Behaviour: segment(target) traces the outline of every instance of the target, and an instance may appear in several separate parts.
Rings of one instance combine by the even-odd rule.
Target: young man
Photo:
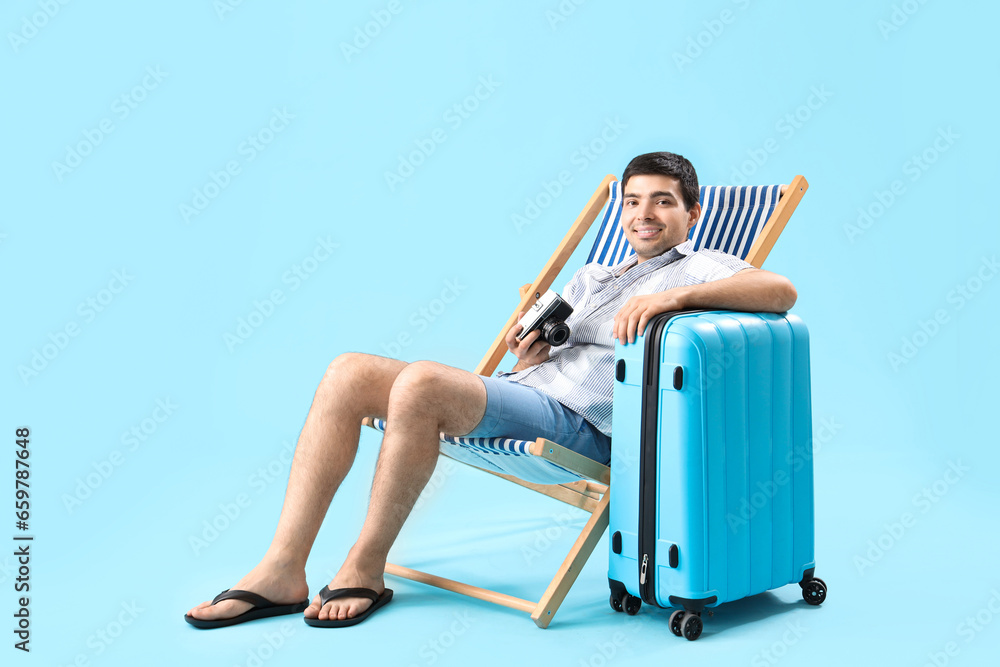
[[[553,349],[534,332],[518,343],[519,323],[506,334],[507,347],[519,359],[512,371],[488,378],[430,361],[406,362],[358,353],[344,353],[332,362],[318,388],[299,439],[275,536],[260,563],[216,603],[205,601],[191,610],[185,620],[199,627],[218,627],[268,615],[303,611],[308,624],[334,627],[357,623],[392,599],[382,580],[387,554],[413,505],[434,470],[439,453],[439,432],[476,437],[547,438],[606,464],[610,459],[611,416],[614,340],[631,343],[653,315],[670,310],[697,308],[784,312],[793,306],[797,295],[789,280],[719,251],[694,251],[686,236],[700,216],[698,180],[693,166],[682,156],[663,152],[640,155],[630,162],[622,177],[623,200],[622,227],[635,255],[611,268],[588,264],[576,272],[561,295],[575,308],[568,322],[572,332],[566,344]],[[387,421],[372,487],[368,512],[361,533],[336,577],[307,604],[306,560],[334,493],[350,469],[358,446],[362,418],[372,415]]]

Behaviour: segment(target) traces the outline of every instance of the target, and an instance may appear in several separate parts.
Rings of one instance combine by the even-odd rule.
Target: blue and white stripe
[[[578,481],[585,478],[578,474],[559,465],[532,455],[528,449],[533,442],[498,437],[492,438],[471,438],[450,436],[442,433],[439,435],[441,452],[451,458],[476,467],[514,476],[525,481],[541,484],[558,484]],[[387,421],[375,418],[373,422],[374,429],[385,432]]]
[[[700,186],[701,216],[689,234],[689,239],[694,239],[694,250],[710,249],[717,250],[744,259],[776,206],[780,195],[780,185],[763,186]],[[619,181],[610,183],[610,199],[602,220],[595,243],[588,257],[587,263],[596,262],[605,266],[614,266],[635,253],[624,234],[621,224],[622,201]]]
[[[780,185],[764,186],[702,186],[701,191],[702,213],[698,223],[692,228],[690,237],[694,240],[696,250],[707,249],[720,250],[734,256],[744,259],[769,218],[780,197]]]

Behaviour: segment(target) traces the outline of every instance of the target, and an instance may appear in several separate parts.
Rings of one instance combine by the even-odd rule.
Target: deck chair
[[[608,525],[610,468],[544,438],[528,441],[499,438],[457,438],[441,433],[441,454],[592,513],[542,597],[536,602],[432,575],[389,562],[384,572],[530,613],[537,627],[547,627]],[[718,249],[740,257],[759,269],[809,186],[805,178],[799,174],[787,185],[755,186],[701,186],[702,215],[689,234],[697,249]],[[611,266],[634,254],[620,225],[622,206],[620,184],[612,174],[605,177],[535,280],[520,287],[521,299],[474,372],[491,377],[507,350],[504,336],[522,311],[526,312],[550,286],[603,209],[602,222],[587,261]],[[384,433],[386,421],[366,417],[364,423]]]

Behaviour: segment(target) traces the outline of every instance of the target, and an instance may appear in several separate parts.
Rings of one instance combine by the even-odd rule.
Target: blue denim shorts
[[[581,416],[540,390],[502,378],[478,376],[484,382],[487,392],[487,407],[483,418],[473,431],[461,437],[503,437],[522,440],[533,440],[542,437],[606,465],[611,461],[611,438],[605,435]]]

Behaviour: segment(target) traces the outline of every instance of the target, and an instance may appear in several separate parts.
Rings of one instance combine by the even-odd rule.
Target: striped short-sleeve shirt
[[[539,389],[582,416],[604,434],[611,437],[614,363],[613,323],[615,316],[628,299],[634,296],[647,295],[686,285],[699,284],[729,277],[751,265],[738,257],[716,250],[693,250],[693,241],[689,240],[640,264],[636,254],[609,268],[595,262],[581,267],[566,285],[561,295],[575,309],[567,321],[572,333],[565,344],[550,348],[548,360],[518,372],[498,372],[495,376]]]

